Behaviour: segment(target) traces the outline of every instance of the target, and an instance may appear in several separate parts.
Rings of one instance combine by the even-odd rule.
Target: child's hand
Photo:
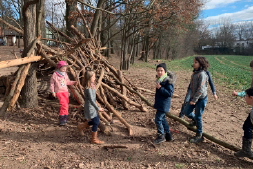
[[[101,112],[105,110],[103,108],[99,108],[100,113]]]
[[[160,89],[161,86],[160,83],[157,83],[156,86],[157,89]]]
[[[213,94],[214,99],[217,100],[218,98],[219,97],[215,94],[214,96]]]
[[[232,94],[232,96],[237,96],[238,95],[237,92],[233,91]]]
[[[191,101],[190,104],[191,105],[195,105],[196,103]]]
[[[54,92],[52,93],[53,97],[56,97],[56,93]]]

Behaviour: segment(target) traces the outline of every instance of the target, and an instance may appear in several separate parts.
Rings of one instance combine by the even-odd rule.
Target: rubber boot
[[[83,122],[85,123],[79,123],[77,127],[79,132],[81,136],[84,136],[84,130],[89,128],[88,121]]]
[[[64,119],[65,118],[64,115],[59,115],[59,125],[62,126],[66,125],[66,123]]]
[[[97,137],[97,132],[92,132],[92,143],[95,144],[104,144],[104,142],[99,140]]]
[[[171,133],[170,132],[165,134],[165,138],[167,142],[172,141],[173,141],[173,138]]]
[[[243,142],[242,143],[242,150],[239,151],[233,154],[237,157],[247,157],[252,159],[253,158],[253,154],[251,150],[252,143],[252,139],[247,139],[243,137],[242,138]]]
[[[155,144],[159,144],[166,141],[165,136],[159,133],[158,132],[157,137],[154,141],[153,143]]]
[[[63,118],[65,125],[67,123],[68,115],[64,115],[64,120]]]

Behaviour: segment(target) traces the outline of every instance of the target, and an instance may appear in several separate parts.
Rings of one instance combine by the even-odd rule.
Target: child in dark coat
[[[173,140],[172,136],[169,130],[169,126],[168,123],[165,118],[165,113],[169,112],[169,110],[171,103],[171,98],[173,94],[174,90],[174,84],[176,80],[176,76],[175,73],[168,71],[167,73],[166,64],[164,63],[160,63],[162,64],[157,65],[156,69],[157,73],[156,87],[155,100],[154,108],[158,110],[157,111],[155,117],[155,122],[157,129],[157,137],[154,142],[154,144],[159,144],[166,141],[170,141]]]

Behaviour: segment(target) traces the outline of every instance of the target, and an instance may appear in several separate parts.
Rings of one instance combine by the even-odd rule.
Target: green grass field
[[[221,83],[229,88],[231,88],[239,90],[244,90],[250,87],[251,83],[252,76],[251,69],[249,66],[250,61],[253,60],[253,56],[223,55],[210,55],[208,56],[204,56],[208,59],[210,66],[208,70],[209,70],[215,82]],[[192,70],[191,66],[194,58],[194,56],[190,56],[179,60],[167,61],[165,61],[169,70],[175,71],[180,70]],[[149,65],[146,63],[142,66],[155,68],[155,65]]]

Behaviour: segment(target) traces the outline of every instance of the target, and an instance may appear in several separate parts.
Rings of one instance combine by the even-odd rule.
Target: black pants
[[[87,123],[90,125],[92,125],[92,132],[96,132],[98,128],[99,122],[99,117],[98,116],[94,117],[93,119],[90,119],[92,120]]]
[[[244,138],[248,139],[252,139],[252,133],[253,125],[250,118],[250,112],[249,114],[243,125],[244,134]]]

